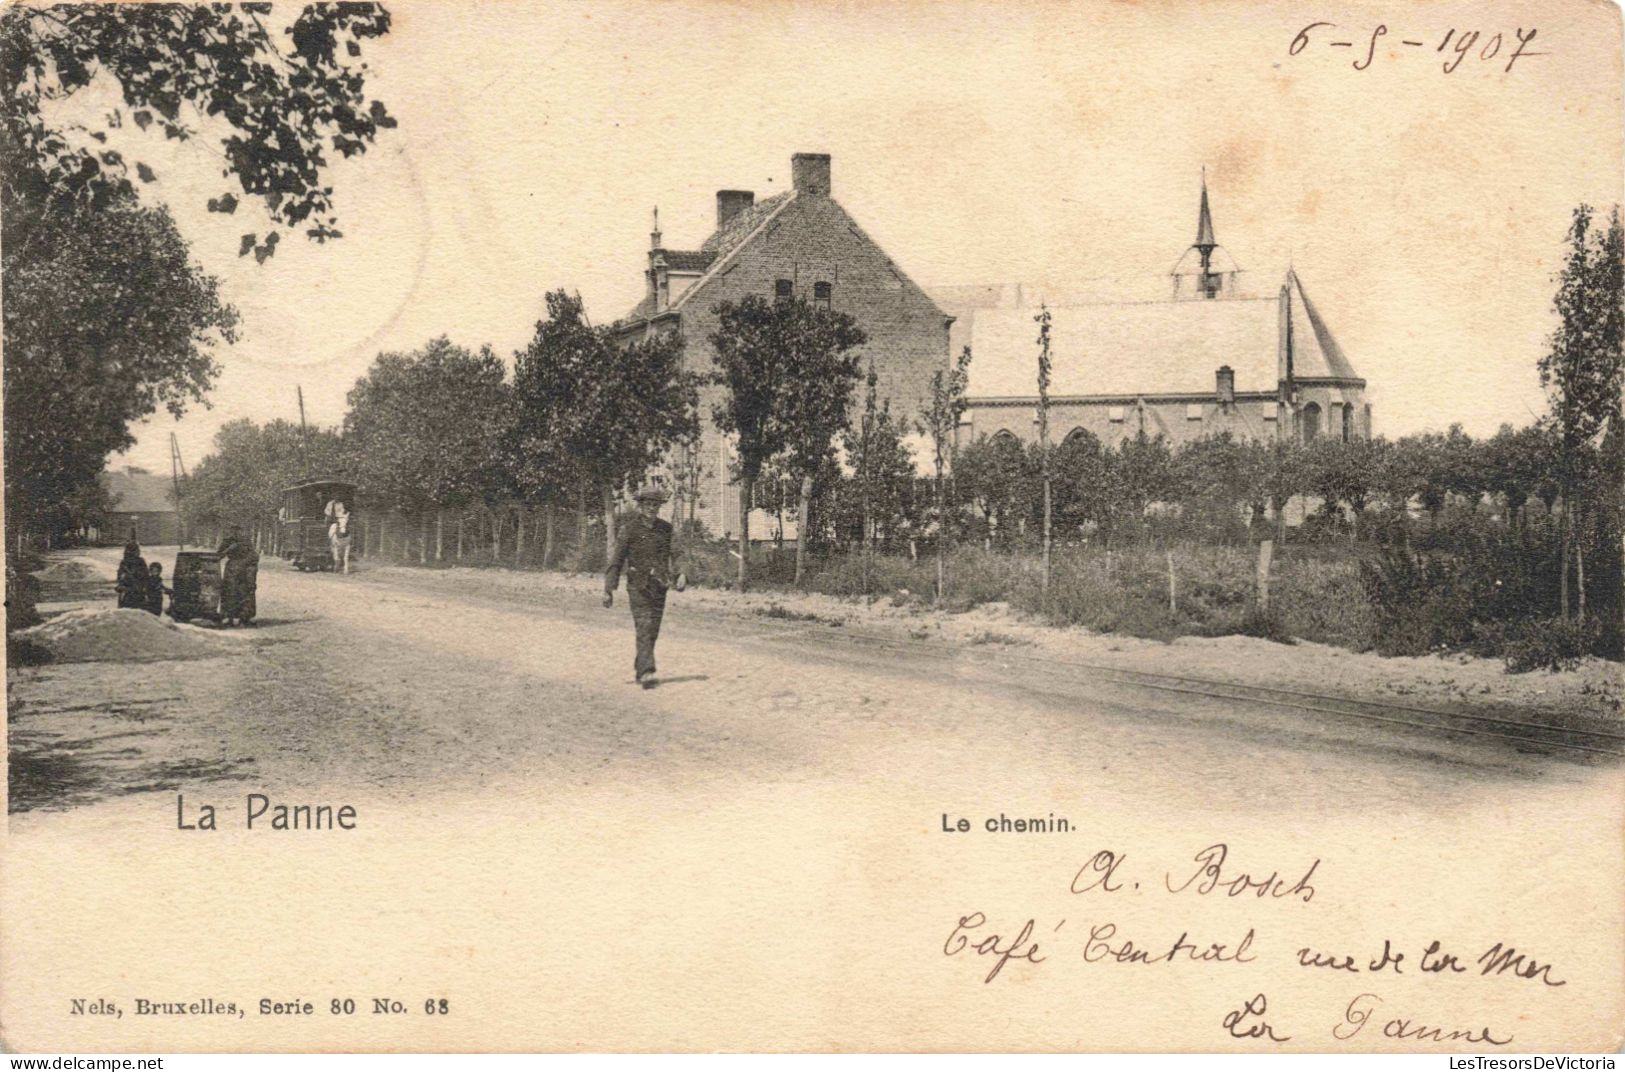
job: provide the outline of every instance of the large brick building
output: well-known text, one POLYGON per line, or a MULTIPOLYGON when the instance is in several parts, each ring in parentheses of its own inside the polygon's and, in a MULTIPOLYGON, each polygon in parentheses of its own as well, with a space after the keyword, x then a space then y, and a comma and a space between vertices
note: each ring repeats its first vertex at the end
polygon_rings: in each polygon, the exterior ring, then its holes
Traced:
POLYGON ((1173 297, 1158 301, 1093 303, 1030 287, 962 287, 933 289, 940 303, 955 316, 953 347, 972 346, 968 407, 960 439, 1008 434, 1028 443, 1037 439, 1037 316, 1042 301, 1052 314, 1052 363, 1050 435, 1058 443, 1076 429, 1088 430, 1109 446, 1139 434, 1165 437, 1172 445, 1225 432, 1242 439, 1365 437, 1371 433, 1371 411, 1360 379, 1292 270, 1265 294, 1249 294, 1238 284, 1239 271, 1215 240, 1205 183, 1202 188, 1197 238, 1173 271, 1173 297))
MULTIPOLYGON (((800 298, 849 314, 868 337, 864 358, 873 357, 881 396, 889 398, 895 412, 914 413, 926 395, 931 374, 947 362, 950 318, 861 228, 832 196, 830 156, 801 153, 792 158, 792 189, 757 202, 751 191, 723 190, 716 194, 717 223, 715 231, 694 249, 666 248, 657 220, 651 237, 644 299, 612 328, 618 338, 628 341, 655 332, 679 332, 685 344, 684 367, 704 373, 714 369, 714 355, 709 339, 718 326, 714 307, 752 294, 779 299, 800 298)), ((717 388, 707 388, 701 407, 706 426, 698 453, 702 473, 696 516, 716 535, 730 534, 737 528, 738 486, 729 480, 733 458, 727 440, 710 423, 717 388)), ((752 521, 752 535, 766 530, 752 521)))

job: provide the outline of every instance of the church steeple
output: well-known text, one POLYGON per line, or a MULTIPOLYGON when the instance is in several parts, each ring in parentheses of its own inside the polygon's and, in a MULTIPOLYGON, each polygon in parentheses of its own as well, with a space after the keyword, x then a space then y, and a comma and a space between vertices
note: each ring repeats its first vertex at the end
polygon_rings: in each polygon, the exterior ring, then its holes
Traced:
MULTIPOLYGON (((1225 271, 1215 269, 1214 252, 1221 248, 1217 242, 1212 220, 1204 168, 1202 172, 1196 240, 1187 250, 1174 272, 1175 298, 1184 297, 1180 292, 1180 276, 1194 276, 1194 294, 1189 296, 1204 300, 1217 298, 1222 290, 1226 290, 1225 271), (1198 262, 1194 273, 1184 267, 1193 259, 1198 262)), ((1233 265, 1229 273, 1233 276, 1235 270, 1233 265)))
POLYGON ((1215 298, 1221 285, 1220 278, 1212 272, 1211 260, 1213 251, 1217 246, 1211 217, 1204 167, 1202 173, 1198 230, 1197 237, 1193 247, 1199 252, 1201 267, 1198 283, 1199 294, 1206 299, 1215 298))
MULTIPOLYGON (((1210 257, 1213 248, 1217 245, 1214 234, 1205 179, 1205 166, 1202 173, 1198 231, 1194 246, 1210 257)), ((1204 269, 1208 265, 1204 257, 1204 269)))

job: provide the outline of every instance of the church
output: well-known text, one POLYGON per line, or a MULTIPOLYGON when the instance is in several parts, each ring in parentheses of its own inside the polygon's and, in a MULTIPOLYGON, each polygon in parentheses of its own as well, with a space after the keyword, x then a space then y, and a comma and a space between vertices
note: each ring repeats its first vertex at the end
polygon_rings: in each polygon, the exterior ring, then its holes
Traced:
POLYGON ((1292 269, 1271 292, 1250 295, 1241 289, 1236 264, 1216 239, 1204 176, 1195 240, 1171 272, 1171 294, 1164 300, 1136 302, 1085 302, 1020 286, 938 287, 931 292, 954 319, 951 350, 972 346, 967 409, 960 428, 961 445, 981 436, 1010 435, 1023 442, 1037 441, 1037 322, 1041 302, 1052 314, 1049 436, 1057 444, 1078 429, 1088 431, 1109 447, 1139 435, 1164 438, 1171 446, 1227 432, 1237 439, 1311 441, 1326 434, 1347 440, 1371 435, 1371 413, 1365 386, 1292 269))

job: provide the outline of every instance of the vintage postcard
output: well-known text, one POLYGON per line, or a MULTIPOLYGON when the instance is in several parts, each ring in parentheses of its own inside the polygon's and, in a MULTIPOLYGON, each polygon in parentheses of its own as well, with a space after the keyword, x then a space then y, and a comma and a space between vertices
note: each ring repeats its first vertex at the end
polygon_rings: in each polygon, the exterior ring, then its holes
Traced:
POLYGON ((280 3, 11 4, 0 10, 8 808, 0 870, 0 1039, 10 1052, 905 1051, 1617 1053, 1625 1030, 1625 424, 1622 420, 1621 9, 1604 2, 728 2, 280 3))

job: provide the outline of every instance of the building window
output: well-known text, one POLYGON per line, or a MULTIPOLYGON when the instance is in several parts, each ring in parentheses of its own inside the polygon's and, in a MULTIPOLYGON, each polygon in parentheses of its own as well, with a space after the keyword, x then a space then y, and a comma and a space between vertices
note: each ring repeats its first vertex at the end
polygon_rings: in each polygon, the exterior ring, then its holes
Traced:
POLYGON ((1108 409, 1108 417, 1110 422, 1117 423, 1122 423, 1125 419, 1125 407, 1121 406, 1110 406, 1108 409))
POLYGON ((828 282, 817 282, 814 286, 814 303, 827 310, 831 308, 832 292, 832 285, 828 282))
POLYGON ((1342 408, 1342 423, 1341 434, 1343 442, 1350 442, 1354 437, 1354 425, 1353 406, 1345 404, 1342 408))
POLYGON ((1313 442, 1319 436, 1321 429, 1321 410, 1317 403, 1311 402, 1305 405, 1301 411, 1302 433, 1302 442, 1307 443, 1313 442))
POLYGON ((1199 420, 1203 419, 1203 406, 1199 403, 1194 403, 1186 405, 1186 420, 1199 420))
POLYGON ((788 302, 793 296, 793 285, 791 280, 782 278, 776 280, 774 286, 774 293, 775 301, 779 303, 788 302))

